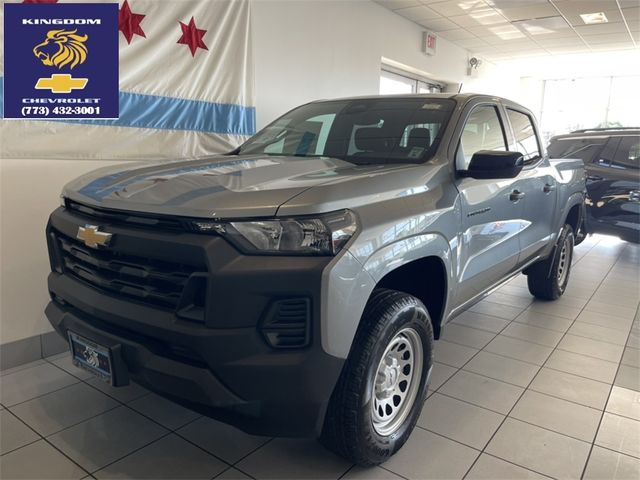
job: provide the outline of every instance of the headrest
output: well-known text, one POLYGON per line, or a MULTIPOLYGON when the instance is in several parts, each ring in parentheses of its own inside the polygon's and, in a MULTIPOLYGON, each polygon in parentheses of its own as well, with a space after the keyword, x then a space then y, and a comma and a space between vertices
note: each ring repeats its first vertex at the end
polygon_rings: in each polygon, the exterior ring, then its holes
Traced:
POLYGON ((427 149, 430 145, 430 130, 426 128, 413 128, 409 133, 407 144, 408 147, 421 147, 427 149))
POLYGON ((381 128, 373 127, 366 127, 356 130, 354 139, 357 150, 372 152, 370 151, 379 152, 383 152, 387 150, 387 144, 386 139, 381 128))

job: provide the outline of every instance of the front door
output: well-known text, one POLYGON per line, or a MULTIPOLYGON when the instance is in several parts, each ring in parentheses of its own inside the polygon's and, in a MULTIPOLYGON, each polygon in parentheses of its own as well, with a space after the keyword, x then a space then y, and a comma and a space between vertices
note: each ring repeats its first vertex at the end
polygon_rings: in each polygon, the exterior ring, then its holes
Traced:
MULTIPOLYGON (((522 224, 523 204, 521 196, 519 179, 496 179, 490 180, 467 178, 458 178, 456 185, 460 194, 462 215, 462 230, 458 246, 459 258, 457 275, 458 279, 458 289, 456 295, 456 304, 460 305, 477 296, 515 269, 519 253, 519 232, 522 224)), ((481 150, 507 150, 507 144, 504 125, 499 108, 494 104, 483 104, 473 108, 466 120, 456 152, 456 170, 466 170, 474 153, 481 150)))

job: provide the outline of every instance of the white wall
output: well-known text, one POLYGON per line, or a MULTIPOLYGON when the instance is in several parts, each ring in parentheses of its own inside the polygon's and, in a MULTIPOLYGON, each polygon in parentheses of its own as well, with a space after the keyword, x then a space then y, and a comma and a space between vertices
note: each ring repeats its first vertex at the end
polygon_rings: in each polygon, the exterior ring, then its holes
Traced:
POLYGON ((252 13, 257 110, 257 123, 259 128, 291 108, 313 100, 345 96, 378 94, 381 57, 386 58, 420 71, 432 78, 447 83, 460 83, 466 75, 467 51, 439 37, 436 56, 426 56, 420 49, 424 29, 377 4, 366 0, 309 0, 303 1, 253 0, 252 13))
POLYGON ((49 213, 58 206, 61 187, 70 179, 90 170, 115 163, 103 161, 0 159, 0 343, 10 342, 52 330, 44 316, 43 311, 48 299, 46 280, 49 270, 44 231, 49 213))
MULTIPOLYGON (((252 6, 254 56, 258 127, 262 127, 277 116, 296 105, 316 99, 353 95, 378 94, 381 57, 401 63, 443 82, 460 83, 466 74, 467 51, 439 38, 437 55, 429 58, 420 51, 422 28, 367 0, 341 1, 308 0, 286 1, 254 0, 252 6)), ((45 245, 44 229, 48 215, 58 204, 58 195, 64 183, 86 171, 106 165, 104 161, 0 159, 0 343, 6 343, 49 331, 50 327, 42 313, 48 299, 46 280, 49 268, 45 245)))

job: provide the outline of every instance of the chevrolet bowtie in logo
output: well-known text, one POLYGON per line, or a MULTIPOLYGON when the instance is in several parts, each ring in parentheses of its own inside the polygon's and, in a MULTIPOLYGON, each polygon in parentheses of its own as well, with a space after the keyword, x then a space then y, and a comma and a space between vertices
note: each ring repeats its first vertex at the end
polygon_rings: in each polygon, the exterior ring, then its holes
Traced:
POLYGON ((118 69, 118 3, 69 3, 65 4, 48 2, 23 4, 9 3, 4 5, 4 52, 5 60, 4 93, 4 118, 29 119, 117 119, 119 114, 118 69))
POLYGON ((111 240, 113 235, 111 233, 101 232, 99 230, 99 226, 90 225, 86 225, 83 227, 79 227, 77 234, 77 239, 82 240, 86 246, 97 249, 101 246, 107 247, 111 240))
POLYGON ((40 78, 36 84, 35 88, 39 90, 44 89, 48 89, 53 93, 69 93, 73 90, 78 89, 84 89, 88 81, 88 78, 74 78, 69 74, 53 74, 48 78, 40 78))

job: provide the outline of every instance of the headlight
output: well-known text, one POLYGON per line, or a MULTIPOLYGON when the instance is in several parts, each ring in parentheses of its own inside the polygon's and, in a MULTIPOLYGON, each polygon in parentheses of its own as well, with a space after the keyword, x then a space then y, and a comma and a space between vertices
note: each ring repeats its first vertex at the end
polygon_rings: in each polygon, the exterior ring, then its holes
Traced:
POLYGON ((302 217, 248 221, 216 222, 200 221, 193 224, 198 231, 205 232, 214 232, 222 235, 245 252, 257 254, 304 255, 336 255, 357 231, 357 223, 355 215, 349 210, 342 211, 310 217, 302 217))

